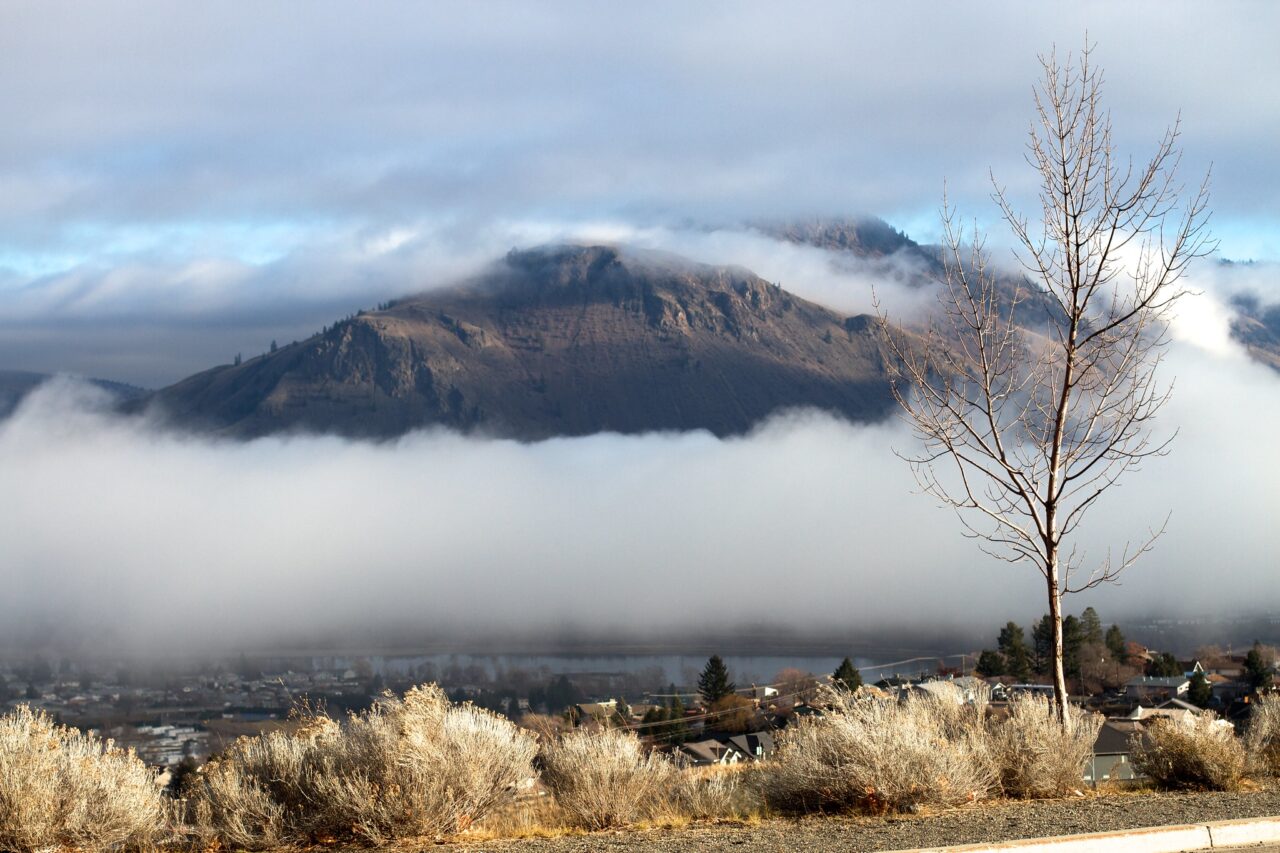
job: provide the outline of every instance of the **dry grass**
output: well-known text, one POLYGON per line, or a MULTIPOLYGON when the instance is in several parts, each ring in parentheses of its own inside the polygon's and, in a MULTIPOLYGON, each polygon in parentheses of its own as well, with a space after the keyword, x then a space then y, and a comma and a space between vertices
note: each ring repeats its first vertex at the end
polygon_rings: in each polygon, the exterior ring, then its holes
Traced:
POLYGON ((1266 694, 1255 697, 1245 740, 1245 745, 1249 760, 1250 770, 1259 775, 1280 776, 1280 694, 1266 694))
POLYGON ((578 729, 544 745, 541 756, 543 768, 542 779, 573 825, 592 830, 629 824, 658 814, 665 798, 679 779, 680 772, 666 757, 656 753, 647 753, 637 737, 631 732, 609 729, 596 730, 578 729))
POLYGON ((344 726, 324 717, 304 712, 304 723, 294 734, 280 732, 238 740, 220 759, 210 762, 195 778, 188 793, 191 819, 200 837, 237 848, 264 849, 283 844, 333 840, 378 844, 461 832, 512 795, 518 783, 532 775, 531 761, 536 751, 535 738, 499 716, 468 705, 452 706, 438 687, 428 686, 410 690, 401 701, 386 696, 367 712, 351 717, 344 726))
POLYGON ((1245 750, 1229 724, 1225 724, 1210 712, 1203 712, 1182 720, 1156 719, 1148 727, 1144 736, 1132 739, 1132 761, 1135 769, 1148 776, 1157 787, 1180 790, 1235 790, 1239 788, 1246 764, 1245 750))
POLYGON ((1066 795, 1081 788, 1084 769, 1090 761, 1102 718, 1069 706, 1065 725, 1058 722, 1052 703, 1045 697, 1028 695, 1016 697, 1009 702, 1007 719, 992 722, 989 726, 991 748, 999 768, 1001 789, 1006 796, 1016 798, 1048 798, 1066 795))
POLYGON ((746 821, 758 818, 763 806, 760 796, 760 787, 757 781, 759 772, 758 765, 737 765, 686 769, 679 773, 666 798, 666 812, 687 820, 727 820, 746 821))
POLYGON ((969 704, 943 697, 919 696, 901 702, 881 701, 831 693, 824 699, 837 710, 821 718, 803 720, 782 733, 777 755, 760 777, 765 803, 783 812, 816 812, 858 809, 871 812, 906 811, 925 806, 950 806, 987 797, 997 783, 996 765, 984 739, 982 702, 969 704))
POLYGON ((115 748, 112 743, 70 728, 55 726, 46 714, 22 706, 0 718, 0 849, 22 851, 73 848, 84 851, 147 848, 165 831, 169 815, 154 773, 131 752, 115 748))

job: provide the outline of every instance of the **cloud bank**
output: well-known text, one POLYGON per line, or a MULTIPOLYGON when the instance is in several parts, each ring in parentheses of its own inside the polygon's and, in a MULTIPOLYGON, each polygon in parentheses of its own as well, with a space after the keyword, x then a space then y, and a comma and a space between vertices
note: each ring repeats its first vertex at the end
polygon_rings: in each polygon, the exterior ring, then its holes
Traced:
MULTIPOLYGON (((827 631, 991 626, 1010 618, 1029 621, 1045 609, 1033 570, 994 563, 960 539, 955 519, 913 491, 908 471, 890 450, 913 446, 903 425, 856 426, 816 413, 781 414, 745 437, 720 440, 703 433, 587 437, 521 444, 427 430, 386 445, 318 437, 269 438, 239 444, 175 434, 103 412, 83 385, 61 381, 43 387, 0 430, 0 541, 7 543, 0 556, 0 625, 29 637, 54 637, 69 626, 101 648, 114 644, 209 649, 293 638, 408 628, 428 637, 455 630, 537 631, 570 627, 605 637, 620 633, 659 638, 693 628, 763 624, 827 631)), ((1094 510, 1082 540, 1097 558, 1171 516, 1168 533, 1121 585, 1075 601, 1094 604, 1108 617, 1158 610, 1199 615, 1275 608, 1274 559, 1280 540, 1274 521, 1274 473, 1280 466, 1273 426, 1280 421, 1280 378, 1244 359, 1184 341, 1173 344, 1165 374, 1178 384, 1161 426, 1181 430, 1172 455, 1131 476, 1094 510)))

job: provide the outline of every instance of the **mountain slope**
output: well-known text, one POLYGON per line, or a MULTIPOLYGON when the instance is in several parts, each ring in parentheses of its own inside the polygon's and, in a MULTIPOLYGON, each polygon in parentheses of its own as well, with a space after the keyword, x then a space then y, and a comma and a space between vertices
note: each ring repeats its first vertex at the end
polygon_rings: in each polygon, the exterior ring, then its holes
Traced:
MULTIPOLYGON (((0 370, 0 419, 7 417, 20 405, 23 399, 43 383, 53 378, 53 374, 26 371, 0 370)), ((146 396, 148 392, 144 389, 127 384, 98 379, 86 380, 122 401, 138 399, 146 396)))
POLYGON ((886 354, 871 317, 846 317, 796 297, 742 269, 702 266, 667 256, 643 255, 606 246, 561 246, 511 254, 486 275, 464 287, 427 293, 344 321, 307 340, 235 366, 217 367, 158 392, 151 401, 179 423, 239 436, 253 436, 294 429, 386 437, 432 423, 528 439, 595 432, 706 429, 720 435, 743 432, 776 409, 799 406, 820 407, 856 420, 879 419, 892 403, 886 379, 886 354))

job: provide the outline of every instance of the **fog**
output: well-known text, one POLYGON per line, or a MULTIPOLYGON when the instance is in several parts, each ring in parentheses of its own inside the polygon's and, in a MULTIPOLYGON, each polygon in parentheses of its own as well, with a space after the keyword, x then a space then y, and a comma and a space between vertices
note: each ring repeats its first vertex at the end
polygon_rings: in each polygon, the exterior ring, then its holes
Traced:
MULTIPOLYGON (((90 389, 68 379, 44 385, 0 430, 0 581, 5 589, 0 618, 10 635, 49 639, 72 626, 99 646, 115 643, 209 650, 342 631, 409 629, 436 636, 453 631, 573 629, 602 637, 627 632, 654 639, 697 628, 769 624, 803 631, 994 625, 1010 618, 1029 621, 1044 610, 1038 577, 1030 567, 996 564, 959 536, 956 519, 913 491, 908 469, 890 451, 913 446, 900 422, 858 427, 812 411, 780 414, 743 438, 718 439, 708 434, 604 435, 527 444, 424 430, 387 445, 298 435, 236 443, 167 432, 153 423, 108 414, 90 389)), ((1070 610, 1092 603, 1108 618, 1160 609, 1203 616, 1276 607, 1274 474, 1280 467, 1274 424, 1280 423, 1280 376, 1255 364, 1211 328, 1225 310, 1207 288, 1183 308, 1163 374, 1177 385, 1158 427, 1179 430, 1172 454, 1131 475, 1094 510, 1082 538, 1094 558, 1139 537, 1171 513, 1168 532, 1121 584, 1078 599, 1070 610)))

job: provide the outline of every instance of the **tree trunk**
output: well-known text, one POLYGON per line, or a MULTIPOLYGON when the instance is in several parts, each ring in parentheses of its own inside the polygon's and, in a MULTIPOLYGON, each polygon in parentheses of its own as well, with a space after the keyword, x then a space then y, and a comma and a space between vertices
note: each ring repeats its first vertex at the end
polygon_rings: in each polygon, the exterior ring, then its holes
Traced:
POLYGON ((1061 597, 1059 590, 1057 556, 1054 552, 1050 557, 1047 575, 1047 580, 1050 614, 1053 631, 1052 658, 1052 668, 1055 709, 1059 722, 1065 725, 1067 694, 1064 671, 1064 647, 1062 626, 1061 597))

